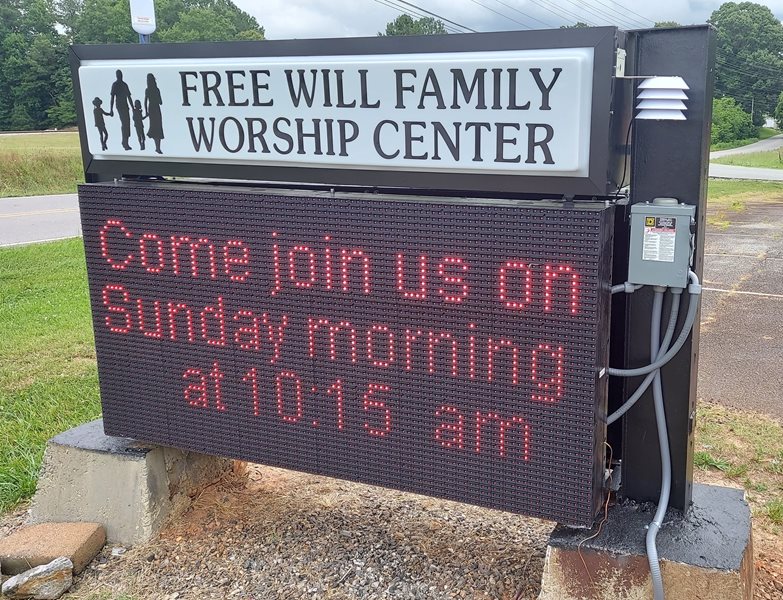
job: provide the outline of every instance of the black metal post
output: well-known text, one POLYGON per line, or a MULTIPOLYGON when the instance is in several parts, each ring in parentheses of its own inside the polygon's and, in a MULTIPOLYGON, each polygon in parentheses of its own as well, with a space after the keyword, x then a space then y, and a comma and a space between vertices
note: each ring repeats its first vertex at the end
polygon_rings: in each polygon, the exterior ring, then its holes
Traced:
MULTIPOLYGON (((675 75, 683 77, 689 87, 685 121, 636 121, 633 131, 631 169, 631 203, 650 201, 656 197, 672 197, 697 206, 697 221, 694 271, 701 277, 703 260, 709 143, 713 88, 715 35, 712 28, 708 25, 670 29, 650 29, 629 34, 635 47, 633 69, 635 75, 675 75)), ((692 335, 679 353, 662 371, 666 415, 672 456, 673 479, 670 506, 686 511, 692 501, 693 421, 695 412, 699 331, 697 318, 692 335)), ((622 426, 623 496, 639 501, 657 501, 661 483, 660 457, 651 391, 624 417, 622 426)), ((649 362, 649 328, 653 290, 644 289, 626 297, 623 352, 626 366, 640 366, 649 362)), ((634 391, 642 378, 625 380, 624 398, 634 391)), ((683 296, 682 322, 688 297, 687 291, 683 296)))

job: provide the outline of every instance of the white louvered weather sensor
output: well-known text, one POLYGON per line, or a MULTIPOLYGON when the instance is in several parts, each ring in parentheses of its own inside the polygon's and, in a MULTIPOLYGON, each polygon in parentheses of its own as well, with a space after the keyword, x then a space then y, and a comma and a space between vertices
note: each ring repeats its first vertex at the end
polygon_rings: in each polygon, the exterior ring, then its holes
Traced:
POLYGON ((676 76, 654 76, 643 80, 638 87, 639 91, 637 97, 638 103, 636 107, 639 111, 635 118, 650 120, 686 120, 685 112, 687 108, 684 102, 688 98, 685 92, 689 87, 682 77, 676 76))

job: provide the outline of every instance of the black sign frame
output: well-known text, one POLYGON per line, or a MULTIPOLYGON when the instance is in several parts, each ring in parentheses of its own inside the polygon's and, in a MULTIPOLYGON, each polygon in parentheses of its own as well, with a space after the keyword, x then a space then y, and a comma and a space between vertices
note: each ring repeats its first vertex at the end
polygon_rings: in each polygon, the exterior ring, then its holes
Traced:
POLYGON ((517 31, 493 33, 406 37, 403 44, 395 37, 283 40, 252 42, 115 45, 73 45, 69 50, 79 129, 85 131, 87 125, 82 105, 78 72, 82 61, 95 60, 231 58, 276 56, 360 55, 525 50, 582 47, 594 47, 589 172, 587 177, 535 176, 520 174, 489 174, 397 171, 347 168, 214 164, 167 161, 164 156, 155 161, 121 160, 98 160, 90 153, 85 135, 80 141, 87 182, 105 181, 126 176, 167 176, 310 183, 332 185, 349 185, 376 188, 397 188, 483 192, 496 192, 504 194, 548 194, 582 196, 606 196, 615 193, 623 160, 617 158, 612 125, 613 103, 615 54, 623 35, 614 26, 581 29, 517 31))

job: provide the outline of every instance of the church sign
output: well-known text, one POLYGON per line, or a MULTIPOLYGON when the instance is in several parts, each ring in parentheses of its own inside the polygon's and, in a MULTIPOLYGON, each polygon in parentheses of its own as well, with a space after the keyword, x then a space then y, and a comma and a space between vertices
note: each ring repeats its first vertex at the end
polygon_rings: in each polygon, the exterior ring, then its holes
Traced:
POLYGON ((73 70, 87 185, 79 190, 105 432, 180 448, 337 477, 533 515, 576 526, 589 526, 603 503, 611 295, 616 208, 608 199, 616 193, 623 158, 615 141, 626 133, 629 103, 612 106, 614 59, 623 38, 614 27, 571 31, 540 31, 427 37, 73 47, 73 70))
POLYGON ((404 45, 392 39, 364 40, 347 39, 239 44, 168 45, 162 54, 157 46, 74 47, 74 70, 78 83, 79 109, 86 123, 87 172, 114 172, 122 163, 124 172, 137 175, 187 175, 432 189, 437 188, 593 195, 607 193, 614 187, 607 149, 615 29, 599 28, 559 38, 551 32, 508 33, 412 40, 404 45))

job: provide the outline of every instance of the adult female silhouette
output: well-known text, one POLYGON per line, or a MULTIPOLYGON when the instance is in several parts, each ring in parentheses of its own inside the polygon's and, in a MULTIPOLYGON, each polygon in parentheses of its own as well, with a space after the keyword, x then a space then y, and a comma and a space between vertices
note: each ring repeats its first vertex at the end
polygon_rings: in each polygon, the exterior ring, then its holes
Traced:
POLYGON ((160 145, 164 135, 162 124, 162 117, 161 110, 162 100, 160 92, 153 74, 149 73, 147 76, 147 86, 145 92, 145 111, 149 118, 149 128, 146 136, 154 140, 156 153, 162 154, 160 145))

